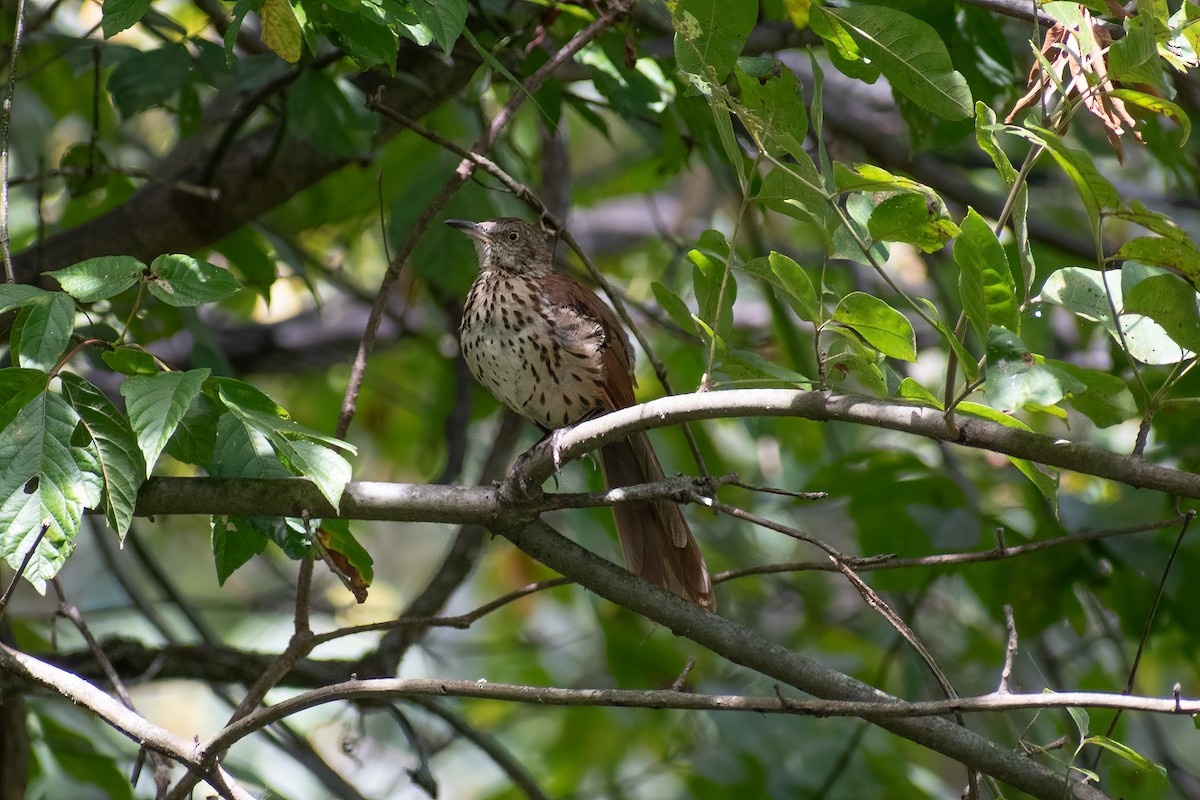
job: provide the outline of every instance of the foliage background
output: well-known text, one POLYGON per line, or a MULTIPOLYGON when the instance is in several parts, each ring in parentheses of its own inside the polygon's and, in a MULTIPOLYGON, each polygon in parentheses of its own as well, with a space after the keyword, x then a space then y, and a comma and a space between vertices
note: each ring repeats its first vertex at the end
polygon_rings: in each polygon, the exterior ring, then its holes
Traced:
MULTIPOLYGON (((485 483, 539 435, 507 419, 456 359, 457 312, 476 269, 468 243, 422 216, 460 159, 365 106, 372 94, 463 148, 478 139, 522 80, 607 7, 509 2, 88 2, 28 3, 12 101, 8 225, 17 280, 57 288, 44 274, 96 256, 186 253, 228 269, 245 288, 193 311, 119 295, 77 319, 108 340, 121 325, 172 367, 247 378, 309 428, 333 434, 370 303, 390 260, 413 229, 423 232, 392 293, 348 434, 358 481, 485 483)), ((976 140, 976 102, 1003 116, 1020 98, 1044 35, 1024 3, 935 1, 848 3, 855 20, 921 20, 950 59, 969 100, 955 119, 877 51, 853 53, 823 10, 801 2, 641 2, 551 75, 504 128, 489 156, 542 198, 621 293, 678 391, 795 384, 908 399, 955 398, 944 387, 950 347, 901 297, 928 298, 951 329, 965 304, 956 234, 974 208, 986 231, 1000 214, 1008 187, 976 140), (825 155, 846 167, 863 162, 930 187, 907 192, 895 179, 837 196, 867 238, 891 241, 877 271, 847 241, 845 219, 768 184, 770 171, 824 164, 825 155), (761 259, 775 250, 795 260, 830 311, 852 291, 886 300, 909 319, 886 330, 912 339, 912 357, 898 357, 852 323, 815 328, 794 292, 772 290, 761 259), (881 201, 918 196, 918 218, 880 216, 865 221, 881 201), (691 46, 686 14, 700 20, 701 56, 691 46), (715 300, 730 262, 738 288, 715 300)), ((1007 546, 1173 519, 1166 527, 984 562, 863 572, 922 639, 963 696, 992 691, 1005 658, 1005 604, 1013 608, 1020 642, 1012 682, 1023 691, 1122 691, 1153 606, 1157 608, 1132 689, 1142 695, 1197 694, 1196 549, 1186 540, 1165 573, 1188 502, 1071 471, 1031 482, 1004 457, 869 426, 747 416, 691 426, 711 473, 737 472, 746 483, 829 494, 815 503, 725 487, 720 498, 806 532, 848 554, 921 557, 1007 546)), ((420 797, 433 780, 444 798, 527 796, 473 739, 495 740, 549 797, 960 797, 962 766, 859 720, 623 708, 549 708, 467 699, 360 707, 335 703, 289 718, 289 730, 239 743, 224 766, 259 797, 420 797)), ((1045 127, 1061 126, 1076 157, 1120 198, 1090 203, 1056 161, 1044 156, 1030 170, 1027 218, 1032 292, 1009 289, 1020 323, 1019 362, 1043 357, 1118 377, 1120 386, 1077 372, 1087 391, 1042 368, 999 395, 1003 342, 992 341, 990 309, 973 314, 958 336, 991 379, 969 399, 1015 415, 1036 431, 1194 472, 1197 386, 1190 351, 1157 366, 1137 362, 1072 300, 1025 303, 1062 267, 1099 268, 1139 231, 1115 212, 1139 202, 1175 221, 1186 245, 1171 277, 1171 318, 1145 307, 1177 352, 1196 339, 1196 147, 1184 134, 1197 101, 1191 5, 1139 2, 1126 20, 1106 3, 1083 4, 1125 42, 1151 31, 1151 55, 1126 66, 1124 85, 1174 101, 1170 115, 1137 114, 1144 146, 1123 133, 1123 164, 1110 146, 1111 121, 1056 93, 1025 112, 1045 127)), ((204 517, 136 518, 121 550, 98 516, 89 516, 59 580, 150 719, 188 738, 217 730, 262 661, 243 655, 282 652, 292 634, 297 563, 273 545, 228 576, 204 517)), ((772 696, 775 683, 573 585, 519 599, 465 629, 419 629, 380 674, 568 687, 668 688, 696 656, 685 685, 699 692, 772 696)), ((310 601, 313 629, 468 610, 550 573, 501 538, 462 554, 446 524, 355 522, 352 533, 372 555, 375 580, 363 605, 318 564, 310 601), (419 606, 449 562, 471 572, 440 606, 419 606)), ((720 612, 785 646, 909 700, 941 696, 923 663, 840 575, 815 566, 721 583, 720 612)), ((150 769, 129 789, 135 746, 92 715, 53 693, 17 691, 7 683, 5 742, 29 735, 28 797, 154 797, 150 769)), ((1126 713, 1110 736, 1158 765, 1105 755, 1097 784, 1111 797, 1200 797, 1200 745, 1189 717, 1126 713)), ((694 506, 688 512, 713 572, 820 559, 809 545, 694 506)), ((50 616, 59 604, 22 583, 5 616, 4 641, 101 681, 86 641, 50 616)), ((1042 761, 1091 767, 1096 746, 1081 747, 1080 716, 1054 709, 973 716, 970 727, 1007 747, 1057 745, 1042 761)), ((435 214, 473 219, 531 212, 482 171, 435 214)), ((607 509, 556 511, 547 518, 576 542, 619 562, 607 509)), ((380 633, 323 644, 310 655, 316 664, 374 665, 380 633)), ((667 473, 697 471, 683 437, 673 428, 653 435, 667 473)), ((119 380, 90 346, 70 363, 115 398, 119 380)), ((586 459, 557 478, 562 491, 598 490, 598 473, 586 459)), ((640 398, 664 394, 646 358, 640 359, 640 398)), ((1019 287, 1019 246, 1012 229, 1000 237, 1019 287)), ((1081 5, 1056 2, 1040 14, 1079 20, 1081 5)), ((191 476, 197 469, 166 455, 158 474, 191 476)), ((1096 709, 1083 733, 1104 733, 1113 713, 1096 709)), ((1012 135, 1001 141, 1018 167, 1028 146, 1012 135)), ((276 700, 312 684, 290 678, 269 697, 276 700)), ((14 29, 16 4, 5 3, 0 30, 14 29)), ((0 790, 21 797, 10 772, 0 790)))

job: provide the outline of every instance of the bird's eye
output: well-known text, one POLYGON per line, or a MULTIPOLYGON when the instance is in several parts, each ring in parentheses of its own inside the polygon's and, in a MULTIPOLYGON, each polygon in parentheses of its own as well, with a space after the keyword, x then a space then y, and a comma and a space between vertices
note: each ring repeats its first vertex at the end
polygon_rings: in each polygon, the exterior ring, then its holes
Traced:
POLYGON ((519 239, 519 234, 514 231, 508 234, 509 240, 515 242, 519 239))

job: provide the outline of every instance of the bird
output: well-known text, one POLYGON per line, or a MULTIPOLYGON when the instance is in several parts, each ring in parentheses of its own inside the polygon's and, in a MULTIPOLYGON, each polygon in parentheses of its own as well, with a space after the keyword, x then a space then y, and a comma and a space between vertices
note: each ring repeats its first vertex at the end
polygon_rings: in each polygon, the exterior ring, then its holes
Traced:
MULTIPOLYGON (((474 240, 479 272, 465 299, 460 328, 460 350, 472 375, 503 404, 548 433, 597 415, 635 405, 634 353, 625 331, 611 309, 592 291, 553 268, 553 242, 545 232, 519 218, 506 217, 478 222, 450 218, 446 223, 474 240)), ((678 505, 666 499, 614 504, 613 513, 626 566, 629 571, 710 611, 716 611, 710 575, 702 553, 678 505)), ((644 431, 602 446, 599 458, 606 485, 609 489, 664 480, 664 472, 644 431)))

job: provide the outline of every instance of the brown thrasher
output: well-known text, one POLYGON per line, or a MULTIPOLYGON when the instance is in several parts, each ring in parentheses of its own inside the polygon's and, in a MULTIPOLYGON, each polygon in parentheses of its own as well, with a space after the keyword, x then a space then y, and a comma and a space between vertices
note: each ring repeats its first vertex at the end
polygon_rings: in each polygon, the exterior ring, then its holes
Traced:
MULTIPOLYGON (((548 431, 568 426, 591 415, 635 405, 632 349, 614 313, 595 294, 568 277, 553 272, 553 247, 543 232, 517 218, 502 218, 478 223, 460 220, 446 222, 474 240, 480 271, 466 299, 460 326, 461 351, 473 376, 509 408, 548 431)), ((710 577, 701 552, 678 506, 669 500, 617 503, 612 509, 628 570, 709 610, 716 608, 710 577)), ((599 456, 607 487, 614 488, 663 480, 664 473, 645 433, 602 446, 599 456)))

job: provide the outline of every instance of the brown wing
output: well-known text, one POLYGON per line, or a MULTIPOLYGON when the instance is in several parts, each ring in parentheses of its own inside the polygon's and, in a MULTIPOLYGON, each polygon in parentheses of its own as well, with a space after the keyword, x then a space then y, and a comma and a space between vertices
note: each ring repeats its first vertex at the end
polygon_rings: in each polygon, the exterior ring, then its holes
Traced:
POLYGON ((604 386, 607 404, 612 409, 629 407, 635 404, 633 368, 634 358, 627 336, 614 312, 593 292, 566 275, 552 273, 544 276, 544 285, 548 300, 551 306, 561 310, 561 316, 568 320, 579 318, 598 324, 603 332, 603 340, 600 353, 605 375, 604 386))

